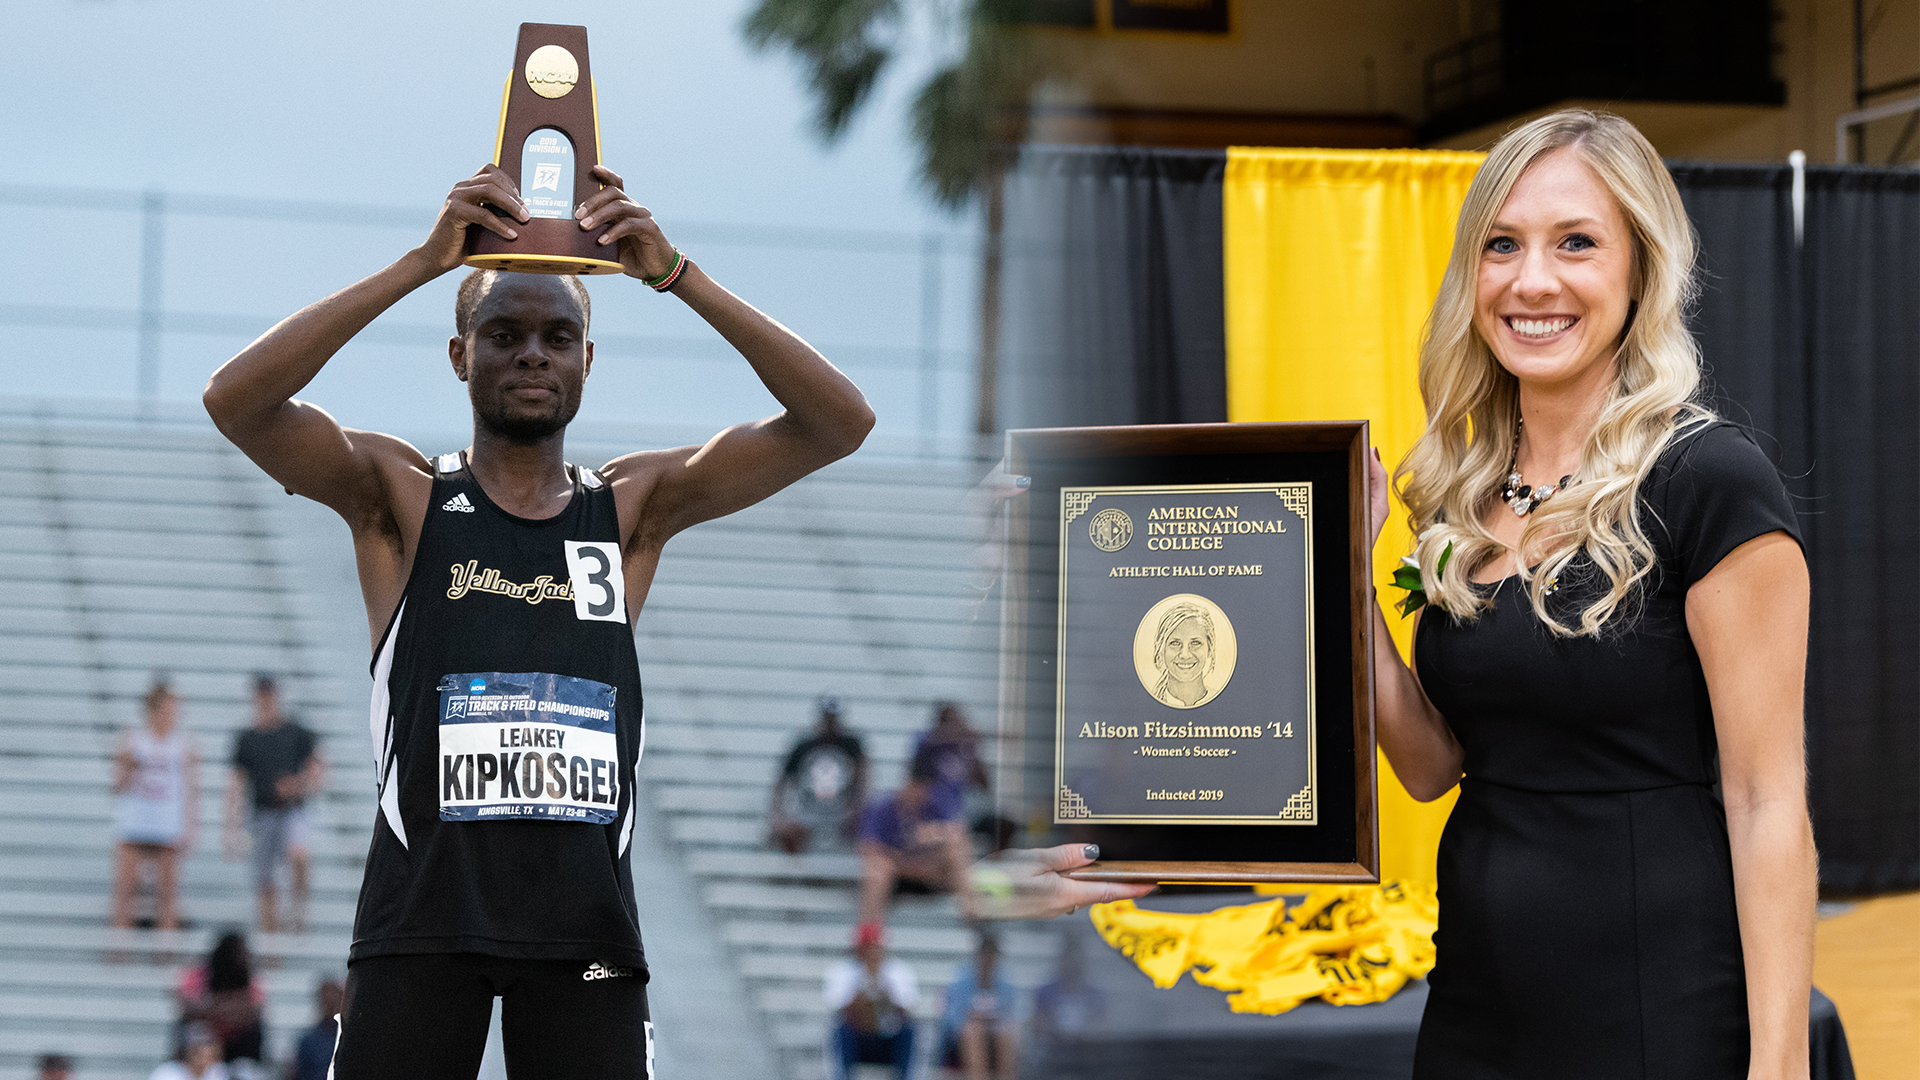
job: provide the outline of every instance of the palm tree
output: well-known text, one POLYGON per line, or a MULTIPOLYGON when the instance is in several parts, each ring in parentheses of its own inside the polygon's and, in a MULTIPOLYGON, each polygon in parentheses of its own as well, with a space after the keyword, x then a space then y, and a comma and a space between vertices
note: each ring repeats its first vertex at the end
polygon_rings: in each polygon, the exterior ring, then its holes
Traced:
POLYGON ((964 33, 964 46, 919 89, 912 106, 912 129, 921 153, 920 176, 940 204, 956 210, 993 187, 991 182, 1004 166, 1004 148, 1024 135, 1024 110, 1018 108, 1041 73, 1025 38, 1016 29, 1037 0, 761 0, 742 25, 747 42, 759 49, 786 49, 802 60, 813 99, 815 130, 829 142, 843 135, 894 54, 899 33, 917 1, 932 19, 946 21, 964 33))
MULTIPOLYGON (((912 129, 921 153, 920 176, 939 204, 956 211, 981 196, 984 207, 976 431, 989 435, 996 433, 999 302, 1004 211, 1001 179, 1011 159, 1010 148, 1025 136, 1024 102, 1045 72, 1017 27, 1049 0, 919 0, 933 19, 956 23, 965 36, 963 48, 919 89, 912 107, 912 129)), ((761 0, 742 25, 747 42, 759 49, 785 48, 803 60, 813 98, 815 130, 830 143, 842 135, 890 60, 912 0, 761 0)))

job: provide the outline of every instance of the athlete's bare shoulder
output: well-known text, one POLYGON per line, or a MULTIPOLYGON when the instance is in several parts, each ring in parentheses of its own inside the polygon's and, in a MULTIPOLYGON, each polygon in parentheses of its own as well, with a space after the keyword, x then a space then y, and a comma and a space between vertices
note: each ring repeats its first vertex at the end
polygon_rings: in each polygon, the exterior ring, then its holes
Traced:
POLYGON ((613 493, 621 527, 623 548, 631 551, 637 547, 659 549, 672 534, 664 529, 651 504, 664 476, 683 467, 701 449, 690 445, 675 448, 634 452, 614 458, 598 470, 613 493))
POLYGON ((406 440, 386 433, 343 428, 343 433, 369 467, 378 488, 372 519, 363 524, 379 529, 391 524, 405 540, 404 547, 410 551, 417 540, 433 484, 434 463, 406 440))
POLYGON ((329 503, 349 525, 369 623, 370 635, 376 646, 385 622, 399 602, 416 555, 434 481, 433 463, 407 441, 385 433, 344 428, 340 431, 352 451, 355 492, 342 501, 329 503))

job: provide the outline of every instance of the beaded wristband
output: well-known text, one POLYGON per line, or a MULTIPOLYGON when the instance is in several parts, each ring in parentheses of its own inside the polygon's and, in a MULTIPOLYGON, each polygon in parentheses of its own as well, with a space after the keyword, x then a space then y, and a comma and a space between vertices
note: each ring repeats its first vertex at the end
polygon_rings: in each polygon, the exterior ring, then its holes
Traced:
POLYGON ((666 273, 656 278, 642 278, 643 283, 658 292, 664 292, 670 289, 682 274, 689 261, 684 254, 676 248, 674 254, 674 263, 666 273))

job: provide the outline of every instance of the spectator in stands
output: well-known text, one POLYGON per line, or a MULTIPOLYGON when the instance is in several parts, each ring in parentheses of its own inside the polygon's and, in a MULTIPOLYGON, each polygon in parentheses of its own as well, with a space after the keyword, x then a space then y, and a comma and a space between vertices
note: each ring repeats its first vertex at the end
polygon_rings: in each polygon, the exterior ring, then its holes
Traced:
POLYGON ((980 734, 972 729, 964 712, 956 702, 936 702, 934 725, 916 739, 915 754, 928 754, 934 761, 939 777, 932 792, 942 816, 955 821, 971 821, 971 832, 981 838, 988 851, 998 851, 1008 847, 1018 829, 1015 823, 988 810, 978 809, 970 815, 965 808, 970 791, 987 792, 990 783, 979 750, 980 734))
POLYGON ((37 1080, 72 1080, 73 1060, 70 1056, 58 1053, 44 1053, 39 1056, 37 1063, 37 1080))
POLYGON ((966 795, 969 788, 987 789, 988 781, 978 750, 979 735, 971 728, 963 709, 955 702, 940 702, 935 705, 935 719, 932 727, 919 735, 914 748, 914 758, 926 757, 932 763, 936 776, 930 790, 939 815, 945 820, 962 820, 966 795))
POLYGON ((911 1065, 914 1034, 912 1011, 918 1004, 918 983, 909 965, 886 956, 881 926, 865 922, 857 929, 852 957, 836 961, 824 974, 824 998, 835 1019, 829 1046, 829 1068, 833 1080, 846 1080, 856 1063, 892 1065, 899 1080, 906 1080, 911 1065))
POLYGON ((328 1080, 338 1033, 338 1018, 344 1006, 344 988, 338 979, 326 978, 316 988, 317 1022, 300 1036, 286 1071, 286 1080, 328 1080))
POLYGON ((1085 955, 1079 937, 1071 932, 1062 935, 1061 949, 1054 978, 1035 991, 1032 1029, 1036 1040, 1074 1039, 1085 1036, 1105 1013, 1106 994, 1087 979, 1085 955))
POLYGON ((1000 972, 998 943, 991 934, 982 931, 972 960, 963 966, 946 992, 942 1016, 942 1066, 960 1070, 967 1080, 1013 1080, 1018 1076, 1015 1035, 1017 999, 1015 990, 1000 972))
POLYGON ((134 925, 135 896, 144 870, 151 865, 155 880, 156 907, 154 925, 163 930, 178 930, 178 862, 191 850, 196 836, 198 815, 197 756, 192 741, 177 723, 178 699, 164 675, 157 675, 144 699, 144 725, 123 731, 117 741, 110 791, 116 796, 115 815, 116 846, 111 925, 123 929, 134 925))
POLYGON ((229 1073, 221 1059, 221 1042, 218 1036, 208 1025, 201 1023, 189 1023, 182 1028, 181 1049, 174 1059, 163 1063, 150 1074, 149 1080, 228 1080, 229 1073))
POLYGON ((868 805, 862 815, 858 846, 861 868, 860 916, 863 923, 883 924, 895 888, 905 883, 931 892, 960 892, 963 908, 969 901, 963 888, 972 854, 962 822, 941 815, 941 807, 932 794, 939 772, 931 754, 917 754, 910 765, 908 782, 891 796, 868 805))
POLYGON ((265 991, 253 974, 253 964, 245 936, 236 931, 221 935, 204 965, 184 971, 176 990, 180 1014, 180 1059, 185 1062, 191 1049, 186 1035, 197 1026, 205 1027, 218 1041, 217 1060, 229 1063, 244 1059, 263 1061, 265 991))
POLYGON ((773 842, 790 854, 800 853, 816 840, 852 842, 866 795, 867 761, 860 738, 842 728, 841 700, 831 695, 819 698, 817 724, 810 734, 796 743, 787 756, 774 785, 769 813, 770 831, 773 842))
POLYGON ((314 734, 282 713, 275 678, 262 674, 255 676, 253 697, 254 723, 236 737, 232 761, 233 769, 226 802, 226 843, 228 858, 241 858, 251 839, 251 861, 257 896, 259 930, 270 933, 281 929, 277 908, 276 875, 282 860, 289 866, 292 894, 288 927, 296 933, 305 931, 310 869, 306 800, 320 791, 325 769, 314 734), (243 801, 250 792, 251 810, 246 836, 240 826, 243 801))

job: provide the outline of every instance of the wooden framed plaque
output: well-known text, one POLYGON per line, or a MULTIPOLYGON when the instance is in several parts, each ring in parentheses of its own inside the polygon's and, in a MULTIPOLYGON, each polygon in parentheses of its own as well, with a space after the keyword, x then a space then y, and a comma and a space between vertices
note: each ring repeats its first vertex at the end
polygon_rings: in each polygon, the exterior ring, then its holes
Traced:
POLYGON ((1006 434, 1006 469, 1031 478, 1031 488, 1009 511, 1001 636, 1002 752, 996 789, 1002 815, 1026 825, 1029 844, 1097 842, 1104 859, 1071 875, 1094 880, 1213 883, 1378 881, 1375 760, 1367 423, 1217 424, 1013 430, 1006 434))

